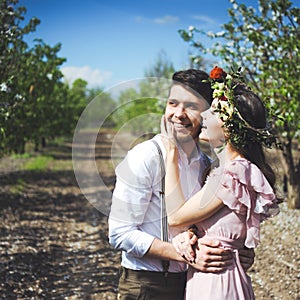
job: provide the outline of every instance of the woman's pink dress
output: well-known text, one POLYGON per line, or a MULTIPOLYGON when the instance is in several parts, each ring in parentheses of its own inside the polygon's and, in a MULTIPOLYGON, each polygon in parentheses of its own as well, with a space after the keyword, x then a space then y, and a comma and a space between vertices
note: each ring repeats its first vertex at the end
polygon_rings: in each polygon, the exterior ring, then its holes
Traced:
POLYGON ((214 170, 207 180, 216 180, 216 176, 220 177, 221 187, 219 185, 216 191, 217 197, 223 201, 225 205, 214 215, 200 223, 196 224, 199 230, 200 235, 219 240, 224 248, 232 249, 234 253, 234 262, 233 266, 223 273, 219 274, 205 273, 200 272, 190 267, 188 273, 185 300, 250 300, 255 299, 250 278, 244 271, 241 266, 238 255, 238 249, 245 247, 254 248, 258 245, 260 237, 260 222, 269 217, 275 215, 280 211, 276 203, 276 198, 272 188, 258 167, 245 159, 241 158, 232 161, 223 168, 218 168, 214 170))

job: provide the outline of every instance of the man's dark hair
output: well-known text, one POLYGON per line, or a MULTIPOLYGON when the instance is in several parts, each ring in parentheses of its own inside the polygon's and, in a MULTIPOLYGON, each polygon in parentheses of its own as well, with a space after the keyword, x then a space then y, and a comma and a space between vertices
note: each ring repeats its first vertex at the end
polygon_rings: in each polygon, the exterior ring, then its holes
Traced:
POLYGON ((182 84, 192 92, 197 94, 197 96, 201 95, 210 105, 212 101, 212 93, 213 93, 210 82, 208 81, 209 75, 205 72, 200 70, 192 69, 186 69, 188 70, 183 70, 175 72, 172 77, 173 83, 174 84, 182 84))

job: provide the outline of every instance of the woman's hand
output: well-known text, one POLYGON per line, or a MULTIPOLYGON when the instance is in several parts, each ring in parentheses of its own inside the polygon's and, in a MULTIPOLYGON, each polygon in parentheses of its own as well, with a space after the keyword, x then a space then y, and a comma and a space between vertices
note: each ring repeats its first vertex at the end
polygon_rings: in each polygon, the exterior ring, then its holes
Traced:
POLYGON ((167 120, 166 120, 165 116, 162 116, 161 121, 161 126, 160 124, 161 130, 162 140, 164 145, 168 155, 172 150, 173 152, 177 147, 176 136, 176 132, 172 123, 167 120))
POLYGON ((198 239, 198 243, 196 251, 196 260, 195 264, 191 264, 191 266, 202 272, 209 273, 219 273, 225 271, 233 262, 233 254, 231 250, 227 249, 219 248, 219 241, 204 239, 198 239))

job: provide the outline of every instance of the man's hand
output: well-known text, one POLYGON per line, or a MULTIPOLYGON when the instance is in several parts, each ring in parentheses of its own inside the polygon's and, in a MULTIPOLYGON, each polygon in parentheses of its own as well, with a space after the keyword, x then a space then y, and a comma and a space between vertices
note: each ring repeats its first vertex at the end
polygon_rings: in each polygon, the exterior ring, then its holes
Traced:
POLYGON ((231 250, 227 249, 219 248, 219 242, 217 241, 205 239, 199 239, 197 244, 196 253, 196 262, 190 265, 196 269, 202 272, 209 273, 219 273, 225 271, 233 262, 233 254, 231 250))
POLYGON ((239 250, 239 256, 241 264, 245 272, 252 266, 254 262, 255 254, 254 249, 250 249, 245 247, 244 248, 239 250))
POLYGON ((193 232, 189 231, 185 231, 177 235, 173 238, 172 243, 174 246, 178 254, 184 258, 187 262, 192 263, 195 261, 196 253, 195 255, 194 247, 193 246, 197 243, 198 237, 193 232))

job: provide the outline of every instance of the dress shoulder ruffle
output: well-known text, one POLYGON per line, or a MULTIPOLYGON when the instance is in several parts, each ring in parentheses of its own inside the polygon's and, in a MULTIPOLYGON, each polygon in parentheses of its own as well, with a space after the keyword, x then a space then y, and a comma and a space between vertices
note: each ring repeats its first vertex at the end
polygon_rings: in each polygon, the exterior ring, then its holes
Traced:
POLYGON ((252 249, 258 245, 260 238, 259 232, 260 230, 260 223, 267 218, 275 216, 279 213, 279 209, 275 193, 264 175, 256 165, 245 159, 236 159, 227 164, 224 168, 219 167, 213 172, 212 176, 218 176, 220 181, 216 193, 217 198, 221 199, 226 206, 238 213, 246 214, 246 221, 247 233, 245 242, 245 246, 252 249))

